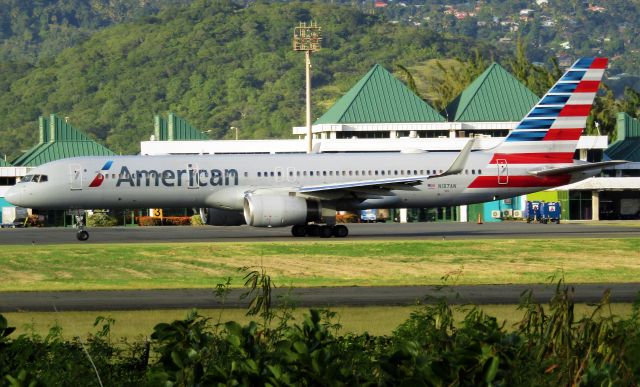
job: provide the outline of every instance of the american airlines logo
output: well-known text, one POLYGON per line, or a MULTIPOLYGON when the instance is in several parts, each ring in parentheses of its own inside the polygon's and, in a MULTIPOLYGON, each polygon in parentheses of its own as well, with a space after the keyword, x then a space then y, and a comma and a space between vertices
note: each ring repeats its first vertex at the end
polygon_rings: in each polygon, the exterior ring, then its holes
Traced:
POLYGON ((233 169, 226 169, 222 170, 218 169, 197 169, 192 164, 188 164, 188 169, 174 169, 158 170, 153 169, 145 170, 136 170, 132 172, 125 166, 122 166, 117 180, 116 187, 123 185, 131 187, 151 186, 156 187, 161 186, 168 187, 181 186, 185 185, 191 187, 198 186, 202 187, 209 186, 218 186, 239 185, 239 178, 237 170, 233 169))
POLYGON ((104 173, 108 171, 111 167, 114 161, 110 160, 105 163, 105 164, 101 169, 101 171, 97 173, 93 180, 92 181, 89 186, 93 188, 101 186, 104 180, 104 173))

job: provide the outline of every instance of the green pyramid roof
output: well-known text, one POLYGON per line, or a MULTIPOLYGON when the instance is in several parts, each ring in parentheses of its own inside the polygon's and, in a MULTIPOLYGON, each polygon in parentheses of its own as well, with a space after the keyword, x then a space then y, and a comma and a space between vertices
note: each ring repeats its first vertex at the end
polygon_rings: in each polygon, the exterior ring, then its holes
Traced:
POLYGON ((377 63, 376 65, 324 114, 313 124, 350 123, 390 123, 413 122, 444 122, 444 118, 435 110, 416 95, 390 73, 377 63))
POLYGON ((456 99, 445 108, 445 115, 452 121, 473 122, 520 121, 540 99, 518 80, 497 63, 493 63, 459 95, 456 99))
POLYGON ((39 138, 40 142, 20 157, 13 161, 14 166, 37 166, 52 161, 64 158, 82 156, 102 156, 115 155, 112 151, 94 141, 54 114, 51 114, 49 119, 40 116, 39 123, 39 138))
POLYGON ((188 123, 187 121, 173 113, 169 113, 167 121, 158 115, 155 116, 154 125, 154 136, 157 141, 166 141, 203 140, 208 140, 209 138, 199 130, 188 123))
POLYGON ((640 120, 634 118, 623 112, 618 114, 617 121, 617 141, 609 146, 605 151, 605 153, 611 160, 625 160, 635 162, 640 162, 640 120))

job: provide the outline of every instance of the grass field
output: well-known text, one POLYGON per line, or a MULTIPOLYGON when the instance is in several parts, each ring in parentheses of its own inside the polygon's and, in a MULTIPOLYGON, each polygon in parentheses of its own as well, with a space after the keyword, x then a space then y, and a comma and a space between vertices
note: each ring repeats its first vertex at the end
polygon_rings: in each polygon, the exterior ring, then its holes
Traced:
POLYGON ((0 252, 0 291, 181 288, 212 287, 231 276, 233 286, 241 286, 242 267, 263 265, 277 286, 307 287, 311 286, 418 285, 441 284, 443 276, 455 275, 459 284, 546 283, 550 275, 562 269, 567 282, 581 283, 604 282, 636 282, 640 276, 640 238, 620 239, 564 239, 560 241, 534 240, 396 241, 324 241, 231 243, 104 244, 95 245, 3 246, 0 252))
MULTIPOLYGON (((62 328, 63 336, 68 339, 77 336, 85 337, 88 333, 97 331, 93 324, 98 316, 109 317, 115 320, 112 330, 113 337, 131 339, 150 336, 156 324, 185 318, 188 310, 154 310, 150 311, 59 312, 34 312, 4 313, 11 326, 17 327, 15 336, 22 334, 35 334, 46 336, 50 328, 57 324, 62 328)), ((355 308, 337 307, 330 309, 338 314, 335 321, 342 326, 341 333, 362 333, 366 331, 375 335, 390 335, 418 306, 407 307, 361 307, 355 308)), ((480 308, 489 315, 493 316, 508 329, 522 319, 524 313, 517 309, 517 305, 484 305, 480 308)), ((211 324, 232 320, 244 323, 249 321, 244 309, 233 309, 219 310, 205 309, 198 312, 203 315, 211 318, 211 324)), ((630 304, 611 304, 611 311, 614 315, 627 318, 631 314, 632 308, 630 304)), ((575 311, 577 319, 594 309, 586 304, 577 304, 575 311)), ((294 310, 295 322, 300 322, 303 315, 309 312, 305 309, 294 310)), ((464 315, 463 307, 454 307, 455 315, 459 321, 464 315)))

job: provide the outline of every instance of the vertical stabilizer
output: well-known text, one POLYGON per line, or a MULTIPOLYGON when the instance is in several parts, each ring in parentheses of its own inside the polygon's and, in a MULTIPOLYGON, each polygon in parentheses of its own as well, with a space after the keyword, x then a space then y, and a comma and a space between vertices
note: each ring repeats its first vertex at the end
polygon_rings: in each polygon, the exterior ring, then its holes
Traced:
POLYGON ((556 83, 532 109, 506 138, 504 142, 495 149, 496 153, 492 162, 499 158, 511 164, 555 164, 572 163, 574 153, 579 139, 586 126, 586 121, 607 64, 607 58, 581 58, 574 63, 556 83))

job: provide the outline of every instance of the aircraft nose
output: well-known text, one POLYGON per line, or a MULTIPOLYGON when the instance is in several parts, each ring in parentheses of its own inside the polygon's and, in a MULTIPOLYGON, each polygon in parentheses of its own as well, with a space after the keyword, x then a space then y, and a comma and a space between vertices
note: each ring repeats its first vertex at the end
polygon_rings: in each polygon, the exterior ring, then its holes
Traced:
POLYGON ((19 186, 14 186, 10 188, 9 188, 5 194, 4 198, 10 203, 16 206, 21 206, 22 202, 22 191, 19 186))

